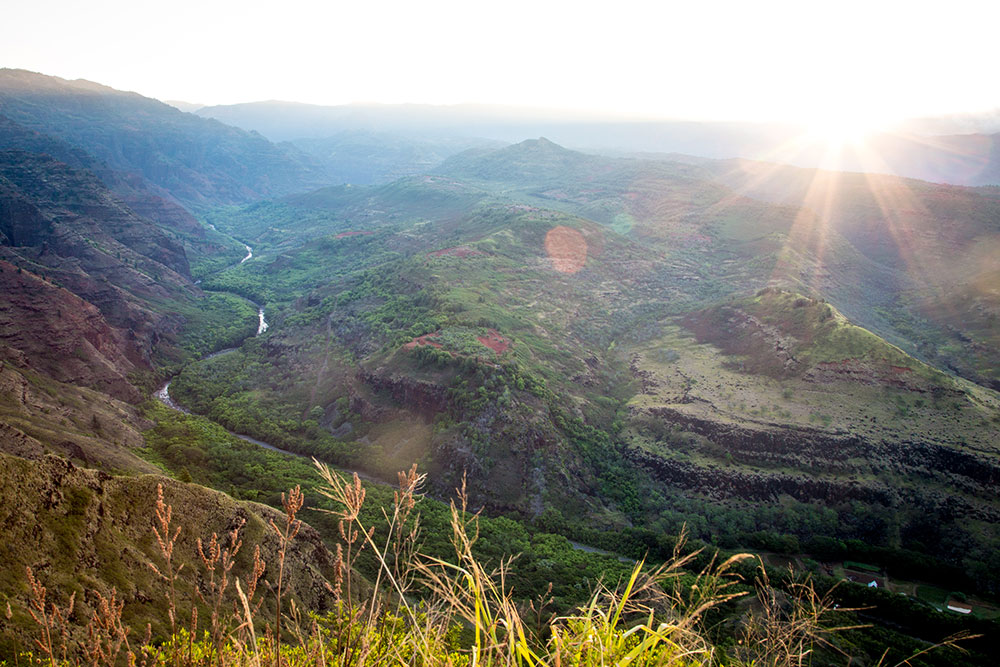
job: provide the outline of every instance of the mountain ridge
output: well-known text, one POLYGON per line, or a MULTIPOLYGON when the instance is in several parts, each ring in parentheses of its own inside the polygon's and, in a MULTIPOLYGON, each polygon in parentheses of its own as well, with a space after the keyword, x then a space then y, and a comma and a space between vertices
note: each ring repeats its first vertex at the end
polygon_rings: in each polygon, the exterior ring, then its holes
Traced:
POLYGON ((179 110, 156 100, 102 86, 79 85, 52 77, 20 70, 2 69, 0 73, 0 113, 24 127, 59 138, 85 150, 115 170, 136 173, 182 202, 195 206, 222 203, 246 202, 263 195, 279 195, 323 184, 322 171, 257 135, 179 110))

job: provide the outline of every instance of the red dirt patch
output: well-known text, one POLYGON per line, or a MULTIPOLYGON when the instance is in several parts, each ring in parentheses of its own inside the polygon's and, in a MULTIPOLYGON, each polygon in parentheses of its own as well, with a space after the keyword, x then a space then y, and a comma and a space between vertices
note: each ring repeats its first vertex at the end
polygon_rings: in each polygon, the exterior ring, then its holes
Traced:
POLYGON ((499 355, 501 355, 511 346, 511 341, 493 329, 489 329, 486 336, 477 336, 477 340, 484 345, 488 347, 499 355))
POLYGON ((454 256, 464 258, 483 255, 483 252, 464 246, 458 246, 456 247, 448 248, 430 252, 429 255, 437 257, 444 256, 454 256))
POLYGON ((441 349, 443 345, 435 340, 438 334, 436 331, 435 333, 425 334, 416 338, 412 341, 403 345, 403 349, 414 349, 415 347, 427 345, 441 349))
POLYGON ((363 235, 370 235, 374 233, 373 231, 348 231, 346 232, 339 233, 334 236, 335 239, 363 235))

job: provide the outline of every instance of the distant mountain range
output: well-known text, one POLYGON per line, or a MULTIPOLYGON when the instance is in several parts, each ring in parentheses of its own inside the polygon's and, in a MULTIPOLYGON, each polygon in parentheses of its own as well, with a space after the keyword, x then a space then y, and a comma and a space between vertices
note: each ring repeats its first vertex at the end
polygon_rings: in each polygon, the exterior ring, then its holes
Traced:
POLYGON ((1000 134, 1000 122, 996 114, 952 118, 924 119, 902 125, 901 132, 876 135, 867 141, 877 159, 848 150, 831 164, 828 145, 816 139, 802 139, 809 132, 802 126, 780 123, 661 121, 475 105, 434 106, 428 105, 363 105, 321 106, 287 102, 269 101, 200 108, 194 113, 262 134, 275 141, 295 140, 296 146, 313 154, 312 141, 357 132, 387 132, 406 139, 432 142, 480 139, 509 143, 544 135, 559 144, 586 150, 625 153, 680 153, 712 158, 743 158, 783 162, 802 167, 822 166, 844 170, 884 173, 962 185, 1000 185, 1000 134))

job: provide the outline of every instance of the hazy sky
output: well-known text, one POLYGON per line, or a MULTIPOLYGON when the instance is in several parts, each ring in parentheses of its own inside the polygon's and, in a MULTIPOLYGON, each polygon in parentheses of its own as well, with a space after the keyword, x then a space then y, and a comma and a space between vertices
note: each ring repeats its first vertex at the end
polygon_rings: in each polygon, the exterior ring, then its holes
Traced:
POLYGON ((808 1, 674 2, 506 0, 499 2, 433 0, 305 2, 301 0, 216 2, 210 0, 158 2, 142 0, 5 0, 0 64, 71 78, 85 78, 153 97, 216 104, 275 98, 328 105, 358 101, 440 103, 476 102, 629 112, 667 117, 800 120, 837 119, 881 120, 890 117, 999 108, 997 27, 1000 23, 1000 3, 994 0, 934 2, 862 0, 808 1))

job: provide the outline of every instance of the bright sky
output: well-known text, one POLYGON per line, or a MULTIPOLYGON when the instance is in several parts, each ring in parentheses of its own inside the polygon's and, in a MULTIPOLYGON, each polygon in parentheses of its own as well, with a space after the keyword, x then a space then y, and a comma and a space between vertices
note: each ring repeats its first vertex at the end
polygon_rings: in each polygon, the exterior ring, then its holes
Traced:
POLYGON ((9 0, 4 3, 4 36, 0 43, 0 66, 23 68, 68 78, 84 78, 157 98, 216 104, 275 99, 324 104, 355 102, 486 103, 609 111, 678 118, 820 121, 830 118, 874 122, 906 116, 983 110, 1000 107, 996 27, 1000 24, 1000 3, 993 0, 906 0, 674 1, 427 0, 227 1, 67 0, 9 0))

